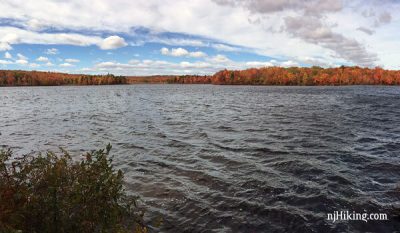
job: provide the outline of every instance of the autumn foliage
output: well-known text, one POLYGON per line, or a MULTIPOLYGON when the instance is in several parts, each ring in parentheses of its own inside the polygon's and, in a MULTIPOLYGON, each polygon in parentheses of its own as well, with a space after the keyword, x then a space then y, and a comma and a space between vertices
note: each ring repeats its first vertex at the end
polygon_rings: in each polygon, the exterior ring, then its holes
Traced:
POLYGON ((218 84, 243 85, 400 85, 400 71, 395 71, 385 70, 381 68, 374 68, 374 69, 355 67, 345 67, 344 66, 337 68, 329 68, 325 69, 320 67, 303 68, 295 67, 288 68, 276 67, 270 67, 255 69, 256 68, 239 71, 232 71, 224 70, 218 72, 211 77, 211 84, 218 84))
POLYGON ((307 68, 293 67, 287 68, 277 67, 253 68, 245 70, 234 70, 236 71, 224 70, 220 71, 211 76, 190 75, 178 76, 161 76, 139 77, 128 77, 128 83, 161 83, 184 84, 205 84, 228 85, 306 85, 310 86, 315 85, 400 85, 400 71, 385 70, 378 67, 373 69, 357 67, 347 67, 344 66, 336 68, 329 68, 313 67, 307 68))
POLYGON ((111 74, 103 75, 91 75, 71 74, 50 72, 28 71, 1 70, 0 70, 0 86, 47 86, 70 85, 103 85, 122 84, 126 84, 126 78, 122 76, 115 76, 111 74))
POLYGON ((185 84, 205 84, 228 85, 310 85, 400 85, 400 71, 390 70, 385 70, 379 67, 375 68, 347 67, 343 66, 336 68, 306 67, 292 67, 288 68, 278 67, 253 68, 244 70, 222 70, 210 76, 194 75, 167 75, 145 76, 115 76, 110 74, 106 75, 89 75, 28 71, 0 71, 0 86, 37 86, 60 85, 99 85, 122 84, 156 83, 185 84))

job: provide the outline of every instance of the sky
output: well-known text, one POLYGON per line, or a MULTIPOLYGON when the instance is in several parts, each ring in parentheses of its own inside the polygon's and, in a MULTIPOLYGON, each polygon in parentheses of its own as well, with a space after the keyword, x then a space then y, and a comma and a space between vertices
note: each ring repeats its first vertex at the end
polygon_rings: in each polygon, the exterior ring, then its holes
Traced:
POLYGON ((196 74, 200 75, 211 74, 222 69, 244 69, 254 67, 277 66, 285 67, 296 66, 310 66, 335 67, 343 65, 350 66, 374 67, 378 66, 388 69, 400 69, 400 0, 111 0, 0 0, 0 69, 32 70, 95 74, 111 73, 117 75, 196 74))

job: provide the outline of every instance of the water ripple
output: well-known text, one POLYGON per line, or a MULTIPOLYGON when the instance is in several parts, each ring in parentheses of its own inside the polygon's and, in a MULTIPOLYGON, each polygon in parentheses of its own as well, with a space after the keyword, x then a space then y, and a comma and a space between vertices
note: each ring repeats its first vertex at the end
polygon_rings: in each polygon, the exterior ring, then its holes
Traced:
POLYGON ((391 215, 392 206, 400 206, 400 194, 396 192, 400 179, 400 106, 400 87, 259 87, 237 86, 181 85, 136 85, 135 86, 39 87, 0 88, 0 131, 1 147, 10 147, 19 153, 30 153, 49 149, 56 150, 61 146, 77 153, 103 147, 109 142, 113 144, 116 166, 124 170, 128 190, 139 194, 148 210, 147 220, 163 216, 165 222, 159 230, 165 232, 391 232, 400 229, 400 222, 391 215), (389 222, 327 222, 326 215, 336 210, 381 212, 389 214, 389 222))

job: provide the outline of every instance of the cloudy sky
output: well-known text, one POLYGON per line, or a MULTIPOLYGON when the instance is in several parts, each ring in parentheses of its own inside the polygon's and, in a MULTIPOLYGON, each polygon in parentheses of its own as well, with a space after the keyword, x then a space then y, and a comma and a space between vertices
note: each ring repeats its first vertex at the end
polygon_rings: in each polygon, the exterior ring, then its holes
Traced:
POLYGON ((129 75, 168 74, 209 74, 224 68, 233 69, 268 66, 308 66, 317 65, 327 67, 346 65, 357 65, 367 67, 379 66, 390 69, 400 69, 400 0, 394 0, 141 0, 52 0, 1 0, 0 5, 0 69, 44 70, 77 73, 109 73, 129 75))

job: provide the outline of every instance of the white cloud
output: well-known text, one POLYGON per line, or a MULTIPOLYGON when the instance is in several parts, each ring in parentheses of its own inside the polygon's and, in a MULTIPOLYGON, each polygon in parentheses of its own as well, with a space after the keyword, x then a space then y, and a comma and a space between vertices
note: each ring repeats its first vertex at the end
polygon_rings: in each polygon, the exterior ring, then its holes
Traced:
POLYGON ((5 52, 4 57, 7 59, 12 59, 12 55, 8 52, 5 52))
POLYGON ((310 0, 306 1, 282 0, 194 0, 190 1, 182 0, 144 0, 127 1, 123 0, 114 0, 82 1, 74 0, 62 2, 62 11, 60 11, 60 1, 39 0, 33 1, 0 1, 1 18, 23 22, 27 25, 29 30, 10 27, 0 27, 0 50, 11 50, 13 44, 24 43, 51 44, 70 44, 82 46, 100 45, 104 39, 96 33, 92 36, 80 35, 76 33, 53 33, 37 32, 47 27, 72 31, 87 31, 91 32, 106 31, 115 34, 131 33, 133 28, 149 28, 150 32, 143 42, 153 41, 173 46, 210 46, 221 51, 235 50, 219 45, 213 46, 213 43, 226 44, 240 48, 249 47, 256 53, 288 60, 293 60, 299 57, 320 57, 329 63, 365 64, 375 62, 395 65, 396 55, 388 56, 384 54, 400 52, 397 41, 399 37, 398 28, 400 4, 395 1, 372 1, 310 0), (284 18, 300 19, 308 14, 321 25, 317 28, 307 27, 306 23, 301 24, 299 29, 288 28, 284 18), (186 39, 160 38, 156 34, 161 32, 172 32, 190 35, 186 39), (380 26, 373 35, 362 33, 355 28, 372 28, 376 19, 380 26), (318 43, 310 37, 325 34, 331 36, 333 44, 326 39, 318 43), (341 50, 342 47, 356 50, 354 56, 341 50), (375 13, 367 12, 368 18, 363 17, 363 12, 372 8, 375 13), (14 34, 18 36, 13 38, 4 35, 14 34), (347 22, 357 22, 356 26, 347 22), (377 53, 376 62, 374 56, 368 57, 377 53))
POLYGON ((12 64, 12 62, 8 60, 0 60, 0 65, 5 65, 12 64))
POLYGON ((225 55, 219 54, 217 55, 212 57, 208 59, 209 61, 219 63, 224 63, 231 62, 231 60, 227 57, 225 55))
POLYGON ((42 24, 39 20, 35 19, 30 19, 27 23, 27 27, 32 30, 34 31, 38 31, 42 29, 44 25, 45 24, 42 24))
POLYGON ((15 61, 15 63, 21 65, 25 65, 29 63, 27 60, 21 59, 19 59, 15 61))
POLYGON ((197 69, 212 68, 212 65, 210 63, 204 62, 189 62, 183 61, 185 62, 180 62, 179 65, 183 68, 193 68, 197 69))
POLYGON ((135 59, 130 61, 127 63, 120 63, 112 61, 101 62, 96 64, 94 67, 83 70, 82 71, 90 72, 99 73, 111 72, 116 74, 131 75, 144 75, 167 74, 207 74, 212 73, 219 68, 214 67, 210 64, 206 62, 187 62, 187 61, 176 63, 159 60, 139 60, 135 59))
POLYGON ((183 48, 173 48, 170 50, 167 48, 164 47, 160 49, 161 54, 169 56, 180 57, 184 56, 198 58, 207 56, 208 55, 201 51, 190 52, 187 50, 183 48))
POLYGON ((6 32, 2 35, 4 35, 1 39, 0 41, 4 43, 10 43, 8 44, 16 43, 20 41, 20 39, 16 32, 12 31, 8 31, 7 29, 9 28, 0 28, 0 29, 4 29, 2 31, 6 32))
POLYGON ((70 67, 75 66, 73 64, 69 63, 63 63, 58 66, 63 67, 70 67))
POLYGON ((324 60, 324 59, 312 57, 301 57, 297 59, 299 62, 304 63, 311 66, 318 66, 327 68, 328 67, 335 67, 335 65, 334 63, 330 63, 324 60))
POLYGON ((54 66, 54 64, 50 62, 48 62, 44 65, 49 66, 54 66))
POLYGON ((189 55, 191 57, 198 58, 202 57, 206 57, 207 55, 207 54, 201 51, 198 51, 194 52, 190 52, 189 55))
POLYGON ((47 62, 50 60, 46 57, 41 56, 37 58, 36 61, 43 62, 47 62))
POLYGON ((106 61, 97 63, 91 68, 87 67, 81 70, 81 72, 90 73, 111 73, 121 75, 147 75, 168 74, 173 75, 192 74, 209 75, 224 69, 244 69, 258 67, 278 66, 287 67, 298 64, 296 62, 288 60, 278 61, 274 60, 266 61, 255 61, 241 62, 233 61, 223 56, 216 56, 211 58, 207 58, 206 61, 188 62, 190 61, 175 62, 171 62, 160 60, 151 60, 147 59, 143 60, 133 59, 126 63, 122 63, 113 61, 106 61), (215 62, 215 60, 219 60, 219 62, 215 62))
POLYGON ((35 63, 31 63, 30 62, 29 67, 34 68, 40 67, 40 64, 35 63))
MULTIPOLYGON (((75 33, 43 33, 35 31, 31 31, 19 28, 13 27, 0 27, 0 51, 8 50, 12 49, 11 45, 14 44, 24 43, 29 44, 47 44, 51 45, 60 44, 82 46, 98 45, 102 50, 114 49, 126 46, 127 44, 123 38, 118 36, 111 36, 104 39, 98 36, 88 36, 75 33)), ((56 48, 47 49, 45 53, 51 55, 58 54, 58 50, 56 48)))
POLYGON ((8 45, 15 44, 25 43, 26 44, 60 44, 82 46, 86 46, 98 44, 102 41, 102 38, 97 36, 88 36, 75 33, 42 33, 14 27, 0 27, 0 43, 8 45))
POLYGON ((189 55, 189 53, 186 49, 180 48, 175 48, 177 49, 172 49, 169 53, 168 55, 179 57, 180 56, 185 56, 189 55))
POLYGON ((169 55, 170 52, 168 48, 163 47, 163 48, 160 49, 161 54, 165 55, 169 55))
POLYGON ((232 52, 237 51, 241 51, 242 49, 240 48, 227 45, 216 43, 218 44, 213 44, 210 46, 217 50, 222 51, 232 52))
POLYGON ((299 66, 299 65, 298 63, 294 61, 289 60, 284 62, 283 63, 282 61, 281 66, 286 67, 292 67, 299 66))
POLYGON ((249 61, 251 62, 246 62, 246 66, 254 68, 265 67, 275 66, 274 65, 274 64, 270 62, 266 62, 254 61, 249 61))
POLYGON ((0 42, 0 51, 2 51, 11 50, 12 48, 10 44, 6 42, 0 42))
POLYGON ((124 38, 117 36, 111 36, 106 38, 98 44, 99 46, 102 50, 106 50, 115 49, 127 46, 127 44, 124 39, 124 38))
POLYGON ((285 30, 291 35, 307 42, 313 44, 323 47, 332 51, 338 56, 350 62, 364 66, 374 66, 377 60, 376 54, 369 52, 361 43, 354 39, 351 39, 341 34, 336 32, 319 20, 318 16, 312 15, 302 15, 294 17, 289 16, 284 19, 285 25, 285 30))
POLYGON ((170 53, 171 56, 177 56, 177 57, 181 56, 185 56, 189 55, 189 53, 186 49, 180 48, 175 48, 177 49, 172 49, 170 53))
POLYGON ((51 49, 47 49, 45 52, 45 54, 51 55, 55 55, 59 53, 58 49, 54 48, 49 48, 51 49))
POLYGON ((177 38, 161 38, 154 36, 153 37, 147 38, 146 39, 147 42, 159 43, 168 45, 173 46, 184 46, 201 47, 205 47, 209 45, 210 44, 206 42, 199 39, 195 39, 177 38))
POLYGON ((20 60, 28 60, 28 58, 22 54, 20 53, 18 53, 17 56, 20 60))
POLYGON ((70 63, 77 63, 81 61, 78 59, 73 59, 69 58, 71 59, 65 59, 65 62, 70 63))

